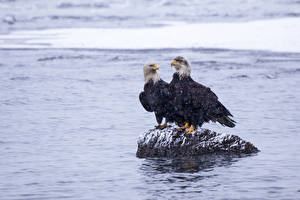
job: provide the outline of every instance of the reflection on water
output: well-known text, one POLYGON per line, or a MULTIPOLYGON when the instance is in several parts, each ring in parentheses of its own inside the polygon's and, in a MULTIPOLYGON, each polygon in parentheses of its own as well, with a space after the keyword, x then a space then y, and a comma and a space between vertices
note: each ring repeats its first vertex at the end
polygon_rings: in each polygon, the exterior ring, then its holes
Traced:
POLYGON ((208 190, 214 190, 214 188, 222 185, 213 181, 219 176, 218 168, 230 168, 230 166, 247 156, 237 155, 220 154, 218 155, 207 155, 196 157, 174 158, 160 158, 144 159, 140 168, 139 171, 143 176, 144 183, 152 189, 147 190, 150 199, 157 198, 176 199, 183 198, 187 195, 191 196, 196 195, 196 196, 208 190))
POLYGON ((216 167, 222 167, 229 166, 233 163, 238 161, 238 159, 245 156, 239 155, 234 155, 222 154, 216 155, 205 155, 197 157, 169 158, 159 158, 145 159, 141 167, 141 171, 144 171, 148 176, 149 174, 147 172, 158 174, 163 173, 173 173, 171 172, 180 173, 192 173, 204 171, 206 172, 212 170, 216 167))

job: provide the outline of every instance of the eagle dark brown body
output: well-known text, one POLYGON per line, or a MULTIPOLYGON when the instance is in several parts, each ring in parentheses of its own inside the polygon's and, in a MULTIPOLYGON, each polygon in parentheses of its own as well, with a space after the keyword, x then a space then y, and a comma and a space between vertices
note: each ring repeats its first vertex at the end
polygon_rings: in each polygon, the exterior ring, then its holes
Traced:
POLYGON ((161 125, 163 118, 166 118, 166 122, 170 122, 170 119, 168 119, 169 114, 168 114, 171 107, 170 102, 170 98, 169 85, 166 81, 160 80, 154 83, 154 81, 153 80, 149 80, 144 86, 144 91, 140 93, 139 98, 141 103, 145 109, 149 112, 154 112, 156 117, 157 123, 161 125))
POLYGON ((190 76, 191 70, 189 62, 184 58, 179 56, 174 59, 174 61, 170 64, 175 67, 176 71, 173 76, 173 79, 170 84, 170 91, 172 98, 174 109, 179 115, 183 117, 186 125, 178 129, 183 129, 190 128, 185 131, 188 133, 194 132, 197 127, 202 126, 204 122, 210 122, 208 121, 218 122, 224 126, 233 127, 235 126, 235 121, 231 119, 232 115, 226 107, 222 103, 218 101, 218 97, 207 87, 201 84, 194 81, 190 76))
POLYGON ((172 96, 174 104, 175 109, 179 115, 183 116, 186 122, 195 126, 199 126, 201 127, 203 123, 211 121, 215 122, 217 121, 221 124, 230 127, 234 127, 235 125, 233 120, 230 120, 229 116, 232 116, 222 103, 218 101, 218 97, 208 88, 196 82, 189 76, 180 77, 178 73, 174 73, 173 78, 170 84, 170 92, 172 96))
POLYGON ((156 64, 152 63, 147 63, 149 64, 144 65, 144 74, 145 80, 144 91, 139 94, 139 99, 144 108, 149 112, 154 112, 158 125, 157 127, 162 129, 167 127, 167 122, 173 122, 184 123, 183 117, 177 114, 174 109, 173 101, 172 101, 168 83, 162 80, 156 72, 159 68, 156 64), (165 124, 161 125, 163 118, 165 118, 165 124))

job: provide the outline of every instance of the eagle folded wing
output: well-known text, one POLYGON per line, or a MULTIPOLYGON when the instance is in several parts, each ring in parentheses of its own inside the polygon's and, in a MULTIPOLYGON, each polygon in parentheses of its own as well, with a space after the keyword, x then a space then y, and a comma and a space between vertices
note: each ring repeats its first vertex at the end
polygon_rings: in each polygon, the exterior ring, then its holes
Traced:
POLYGON ((154 111, 150 108, 152 107, 150 106, 146 96, 145 92, 141 92, 139 95, 139 99, 141 103, 145 110, 149 112, 153 112, 154 111))

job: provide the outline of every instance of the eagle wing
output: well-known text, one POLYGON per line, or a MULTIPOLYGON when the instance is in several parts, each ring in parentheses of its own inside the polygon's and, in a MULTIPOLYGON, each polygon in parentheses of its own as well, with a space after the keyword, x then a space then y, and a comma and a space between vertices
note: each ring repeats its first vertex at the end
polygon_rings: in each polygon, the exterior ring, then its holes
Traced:
POLYGON ((194 81, 192 81, 190 85, 191 90, 192 94, 192 104, 194 109, 203 109, 205 112, 205 119, 206 121, 210 121, 210 120, 214 122, 218 121, 221 124, 230 127, 234 127, 236 122, 229 117, 233 117, 229 110, 219 101, 217 95, 213 92, 212 92, 210 88, 206 87, 203 85, 194 81))
POLYGON ((141 92, 139 95, 139 99, 141 103, 145 110, 149 112, 153 112, 154 111, 150 108, 152 107, 150 106, 146 96, 145 92, 141 92))

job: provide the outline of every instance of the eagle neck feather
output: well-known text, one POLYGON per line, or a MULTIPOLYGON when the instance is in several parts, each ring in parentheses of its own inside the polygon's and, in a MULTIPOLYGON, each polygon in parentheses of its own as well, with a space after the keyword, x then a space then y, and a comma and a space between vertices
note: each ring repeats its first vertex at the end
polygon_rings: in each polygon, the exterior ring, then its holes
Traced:
POLYGON ((158 74, 156 73, 150 73, 152 74, 147 74, 145 77, 145 83, 147 83, 151 80, 152 80, 154 84, 160 80, 160 78, 158 74))
POLYGON ((177 73, 180 80, 185 78, 190 77, 190 73, 187 73, 183 71, 178 71, 180 72, 175 72, 177 73))
POLYGON ((179 74, 180 79, 184 78, 185 77, 189 77, 191 72, 191 68, 189 63, 187 61, 186 64, 183 68, 182 66, 179 71, 176 72, 179 74))

